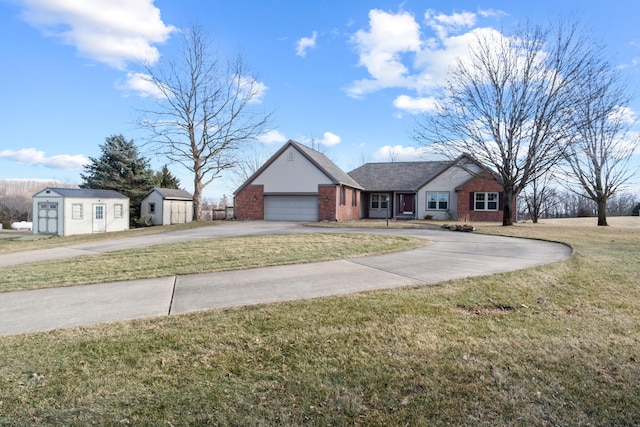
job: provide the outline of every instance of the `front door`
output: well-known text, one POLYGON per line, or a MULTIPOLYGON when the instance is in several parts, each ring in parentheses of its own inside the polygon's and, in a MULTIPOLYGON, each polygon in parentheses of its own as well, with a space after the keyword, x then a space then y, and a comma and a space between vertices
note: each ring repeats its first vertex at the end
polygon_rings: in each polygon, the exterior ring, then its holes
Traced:
POLYGON ((415 194, 399 194, 399 208, 401 214, 414 214, 414 202, 415 194))
POLYGON ((94 204, 93 207, 93 232, 106 232, 106 205, 102 204, 94 204))

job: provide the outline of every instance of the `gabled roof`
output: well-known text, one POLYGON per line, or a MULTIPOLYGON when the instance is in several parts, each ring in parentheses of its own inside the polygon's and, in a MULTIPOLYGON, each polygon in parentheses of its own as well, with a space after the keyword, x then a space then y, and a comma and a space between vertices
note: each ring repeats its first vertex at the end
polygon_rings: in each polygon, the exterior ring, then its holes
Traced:
POLYGON ((402 191, 415 192, 425 184, 449 167, 453 163, 450 161, 425 161, 423 162, 400 162, 378 163, 368 163, 357 168, 347 173, 369 192, 402 191))
POLYGON ((248 185, 275 161, 287 148, 292 147, 296 149, 300 153, 331 180, 333 184, 340 185, 344 185, 363 190, 362 186, 348 174, 343 171, 333 162, 323 154, 292 140, 290 140, 285 144, 260 168, 233 193, 237 194, 248 185))
POLYGON ((128 199, 128 197, 114 190, 97 189, 67 188, 58 188, 48 187, 35 194, 40 194, 48 190, 56 193, 64 197, 87 198, 121 198, 128 199))
POLYGON ((183 200, 192 201, 194 196, 185 190, 179 189, 173 189, 154 187, 143 197, 147 197, 150 194, 155 191, 161 195, 163 199, 168 200, 183 200))

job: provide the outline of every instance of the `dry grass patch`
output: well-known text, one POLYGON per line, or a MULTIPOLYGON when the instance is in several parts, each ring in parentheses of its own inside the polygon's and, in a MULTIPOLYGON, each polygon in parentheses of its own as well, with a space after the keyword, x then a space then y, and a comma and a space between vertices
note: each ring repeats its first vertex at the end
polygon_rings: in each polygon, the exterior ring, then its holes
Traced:
POLYGON ((0 338, 0 424, 98 425, 407 425, 506 426, 555 425, 634 426, 640 424, 640 292, 638 284, 640 228, 558 228, 554 226, 519 226, 496 229, 502 233, 565 241, 573 246, 576 255, 562 262, 516 272, 447 282, 439 285, 314 300, 232 309, 0 338))
POLYGON ((305 263, 371 255, 412 249, 428 244, 427 240, 409 237, 356 234, 311 233, 300 234, 249 236, 208 239, 156 246, 138 249, 116 251, 103 254, 12 266, 0 270, 0 291, 6 291, 98 283, 220 271, 278 265, 305 263))

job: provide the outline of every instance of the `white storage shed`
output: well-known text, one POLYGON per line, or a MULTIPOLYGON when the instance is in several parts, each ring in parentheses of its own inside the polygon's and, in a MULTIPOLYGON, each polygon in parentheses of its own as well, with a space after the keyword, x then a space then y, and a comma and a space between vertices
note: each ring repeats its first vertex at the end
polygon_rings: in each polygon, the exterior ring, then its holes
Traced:
POLYGON ((62 236, 129 230, 129 198, 114 190, 90 189, 56 188, 48 187, 32 196, 33 210, 33 234, 55 234, 62 236))
POLYGON ((191 222, 193 219, 193 196, 185 190, 154 187, 145 195, 141 202, 141 218, 149 217, 153 225, 167 225, 191 222))

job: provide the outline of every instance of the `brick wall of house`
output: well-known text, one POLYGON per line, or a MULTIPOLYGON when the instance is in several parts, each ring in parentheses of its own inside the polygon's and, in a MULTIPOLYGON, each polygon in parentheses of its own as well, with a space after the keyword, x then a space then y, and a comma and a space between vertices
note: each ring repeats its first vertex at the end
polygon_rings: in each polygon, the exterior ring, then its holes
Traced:
POLYGON ((261 185, 254 186, 250 185, 240 191, 235 197, 235 217, 239 220, 264 220, 264 187, 261 185))
MULTIPOLYGON (((338 193, 338 198, 337 221, 345 221, 356 220, 360 219, 360 190, 354 189, 355 188, 345 187, 345 199, 344 204, 340 204, 340 198, 338 193), (355 198, 355 205, 354 202, 354 196, 355 198)), ((340 187, 337 187, 339 192, 340 187)))
POLYGON ((339 201, 338 198, 338 187, 333 185, 318 185, 318 217, 319 221, 337 221, 336 212, 336 206, 339 201))
MULTIPOLYGON (((475 211, 471 209, 470 197, 470 193, 481 192, 497 192, 502 193, 503 189, 502 185, 494 180, 480 177, 476 177, 467 183, 457 192, 458 210, 458 220, 463 221, 478 222, 483 221, 498 222, 502 222, 503 218, 503 210, 491 211, 475 211)), ((512 211, 513 213, 513 219, 515 222, 516 208, 516 204, 514 199, 512 211)), ((500 201, 500 208, 502 205, 502 201, 500 201)), ((502 199, 502 194, 499 195, 502 199)))

